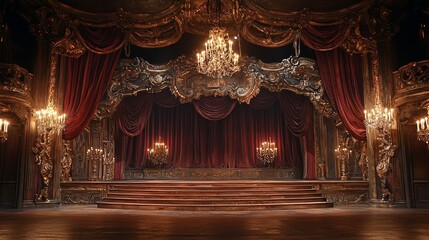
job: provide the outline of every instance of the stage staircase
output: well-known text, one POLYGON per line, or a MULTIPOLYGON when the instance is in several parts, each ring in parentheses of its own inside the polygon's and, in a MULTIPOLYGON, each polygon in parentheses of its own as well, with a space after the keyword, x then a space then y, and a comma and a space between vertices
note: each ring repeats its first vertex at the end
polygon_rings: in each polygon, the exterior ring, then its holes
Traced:
POLYGON ((302 209, 315 208, 326 208, 333 207, 333 203, 327 202, 325 198, 313 188, 313 185, 302 181, 271 181, 263 180, 257 181, 253 180, 243 181, 181 181, 162 180, 158 181, 125 182, 112 185, 106 197, 97 204, 99 208, 135 209, 148 210, 174 210, 197 211, 242 211, 265 210, 302 209))

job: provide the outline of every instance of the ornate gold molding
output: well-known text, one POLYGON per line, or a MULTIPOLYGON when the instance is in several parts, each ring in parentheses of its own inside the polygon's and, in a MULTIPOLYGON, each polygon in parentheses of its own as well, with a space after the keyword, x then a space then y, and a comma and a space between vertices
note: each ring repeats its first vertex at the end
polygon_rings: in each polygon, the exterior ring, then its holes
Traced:
POLYGON ((26 70, 14 64, 10 64, 0 63, 0 112, 11 112, 15 114, 23 123, 27 122, 32 113, 32 109, 33 101, 31 95, 31 83, 33 75, 26 70))
POLYGON ((392 194, 389 189, 387 176, 391 168, 391 160, 395 154, 397 146, 392 143, 392 138, 389 130, 385 130, 381 132, 377 138, 379 150, 379 156, 378 161, 376 167, 377 173, 381 181, 381 191, 382 197, 381 195, 383 201, 389 201, 387 200, 394 201, 390 194, 392 194))
POLYGON ((130 60, 122 60, 116 70, 111 84, 97 110, 96 117, 101 118, 107 117, 114 112, 124 96, 134 95, 141 91, 154 93, 168 87, 172 93, 183 103, 190 102, 203 96, 228 96, 243 103, 249 103, 252 98, 258 94, 261 86, 273 92, 288 90, 307 96, 320 113, 329 117, 338 117, 331 105, 325 99, 321 80, 315 63, 312 59, 291 57, 279 63, 264 63, 252 58, 243 58, 241 65, 241 71, 230 77, 219 79, 211 78, 197 72, 195 68, 195 61, 183 56, 167 64, 159 66, 152 65, 141 59, 137 58, 130 60))
POLYGON ((63 141, 63 157, 61 161, 61 181, 64 182, 72 181, 70 174, 73 158, 72 160, 72 155, 71 142, 69 141, 63 141))
POLYGON ((49 184, 52 177, 53 169, 53 164, 51 156, 51 147, 52 131, 43 134, 39 134, 34 147, 33 146, 32 150, 35 155, 37 165, 40 167, 40 171, 43 181, 43 186, 41 190, 40 194, 36 195, 36 201, 46 202, 49 201, 49 184))
POLYGON ((427 100, 429 95, 429 60, 423 60, 425 61, 412 62, 404 66, 400 67, 397 71, 393 72, 394 80, 394 106, 400 106, 406 104, 415 102, 419 102, 427 100))

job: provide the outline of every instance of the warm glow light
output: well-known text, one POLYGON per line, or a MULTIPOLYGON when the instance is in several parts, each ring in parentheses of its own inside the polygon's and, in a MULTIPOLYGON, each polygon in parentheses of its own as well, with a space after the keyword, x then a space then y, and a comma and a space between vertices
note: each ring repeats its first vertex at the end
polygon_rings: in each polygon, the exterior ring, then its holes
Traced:
POLYGON ((229 40, 229 36, 225 29, 217 27, 214 28, 209 31, 209 40, 205 44, 205 50, 204 50, 197 54, 197 70, 201 73, 214 78, 221 78, 225 76, 231 76, 234 72, 241 70, 238 64, 239 58, 238 54, 233 52, 233 42, 229 40))
POLYGON ((168 158, 167 160, 168 154, 168 147, 164 144, 166 143, 161 142, 161 141, 160 137, 158 142, 155 142, 155 146, 153 148, 149 149, 150 148, 147 149, 148 153, 148 159, 154 164, 160 166, 164 165, 168 163, 168 158))
POLYGON ((425 142, 428 146, 429 149, 429 117, 428 119, 429 113, 429 105, 427 108, 428 113, 427 111, 428 116, 416 121, 417 129, 417 139, 425 142))
POLYGON ((4 119, 0 119, 0 140, 1 142, 5 142, 7 140, 8 134, 8 129, 9 123, 8 121, 4 119))
POLYGON ((380 104, 376 104, 374 108, 368 111, 364 109, 365 124, 370 127, 372 127, 378 129, 389 129, 393 120, 393 109, 383 108, 380 104))
POLYGON ((56 131, 64 130, 65 124, 66 115, 64 114, 58 115, 57 111, 56 110, 53 106, 48 105, 48 107, 47 108, 36 111, 36 122, 38 133, 41 134, 46 133, 52 130, 58 130, 56 131))
POLYGON ((256 148, 256 156, 259 161, 266 165, 272 163, 277 157, 277 149, 275 144, 276 143, 271 141, 271 139, 270 137, 268 142, 264 141, 259 148, 256 148))

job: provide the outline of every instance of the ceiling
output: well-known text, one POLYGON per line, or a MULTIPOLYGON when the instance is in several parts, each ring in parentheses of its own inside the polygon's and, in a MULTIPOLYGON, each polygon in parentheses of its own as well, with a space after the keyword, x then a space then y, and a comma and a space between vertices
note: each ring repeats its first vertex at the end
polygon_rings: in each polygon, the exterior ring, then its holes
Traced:
MULTIPOLYGON (((39 10, 46 9, 50 16, 57 18, 68 27, 82 25, 104 27, 117 27, 123 30, 132 47, 132 56, 153 56, 154 63, 165 63, 168 59, 172 59, 183 54, 192 54, 196 46, 200 46, 205 39, 209 29, 217 24, 228 29, 230 35, 239 36, 243 53, 252 56, 268 61, 277 61, 286 55, 294 53, 291 45, 297 32, 309 25, 325 25, 347 24, 352 17, 367 14, 375 6, 385 6, 393 10, 393 21, 403 21, 404 17, 411 14, 409 5, 422 9, 429 9, 427 0, 314 0, 310 1, 296 0, 221 0, 219 6, 216 0, 91 0, 6 0, 3 6, 8 5, 31 25, 42 21, 41 17, 47 17, 39 10), (215 20, 219 15, 219 23, 215 20), (279 49, 284 52, 279 54, 279 49)), ((306 46, 302 45, 302 55, 311 57, 314 52, 305 50, 306 46)), ((408 41, 410 33, 405 32, 404 39, 408 41)), ((53 20, 49 17, 46 22, 53 20)))
POLYGON ((261 0, 184 0, 177 1, 171 0, 129 0, 125 1, 105 0, 17 0, 22 7, 21 11, 29 22, 35 21, 37 14, 36 10, 43 6, 48 8, 64 20, 83 25, 105 27, 115 26, 123 29, 132 44, 144 48, 156 48, 169 46, 179 41, 185 32, 200 35, 206 35, 211 27, 217 25, 227 28, 230 34, 239 35, 243 39, 253 44, 265 47, 279 47, 284 46, 292 42, 296 32, 310 24, 317 25, 331 25, 344 23, 352 15, 358 15, 365 12, 376 3, 385 2, 390 4, 396 0, 315 0, 311 1, 293 0, 279 0, 275 1, 261 0))

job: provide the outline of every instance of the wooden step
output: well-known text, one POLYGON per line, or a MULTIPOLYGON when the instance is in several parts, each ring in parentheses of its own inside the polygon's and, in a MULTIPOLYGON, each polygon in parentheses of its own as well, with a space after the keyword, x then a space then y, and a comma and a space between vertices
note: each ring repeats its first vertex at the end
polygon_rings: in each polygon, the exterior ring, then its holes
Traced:
POLYGON ((313 187, 313 185, 300 182, 270 181, 170 181, 147 181, 126 183, 126 181, 112 185, 105 198, 97 204, 99 208, 117 208, 151 210, 161 210, 230 211, 237 210, 241 211, 252 210, 272 210, 332 207, 334 205, 326 201, 313 187))
POLYGON ((315 202, 293 203, 283 203, 261 204, 196 204, 152 204, 130 203, 126 203, 106 202, 108 201, 98 203, 98 208, 106 208, 127 209, 150 210, 164 210, 197 211, 243 211, 266 210, 278 210, 297 209, 320 208, 328 208, 333 207, 333 204, 328 202, 315 202))
POLYGON ((181 199, 173 198, 161 198, 163 199, 155 198, 141 198, 119 197, 109 197, 103 200, 109 202, 137 203, 149 203, 153 204, 158 203, 162 203, 175 204, 173 203, 182 204, 253 204, 262 203, 266 204, 271 203, 287 203, 310 202, 323 202, 327 200, 322 197, 309 197, 271 198, 250 198, 244 199, 240 198, 230 199, 210 199, 204 198, 200 199, 196 198, 179 198, 181 199))
POLYGON ((182 193, 183 192, 173 193, 137 193, 129 192, 131 193, 114 192, 110 192, 109 195, 111 197, 119 197, 124 196, 132 198, 165 198, 171 197, 178 198, 196 198, 194 197, 203 198, 222 198, 226 199, 233 198, 243 198, 241 199, 250 198, 261 197, 265 198, 270 197, 284 198, 293 197, 297 197, 301 196, 304 197, 317 197, 321 195, 315 192, 301 193, 262 193, 260 192, 252 193, 207 193, 201 194, 201 192, 196 192, 192 193, 188 192, 182 193))

